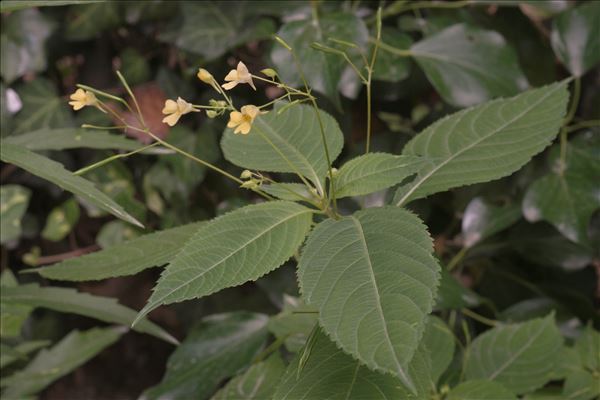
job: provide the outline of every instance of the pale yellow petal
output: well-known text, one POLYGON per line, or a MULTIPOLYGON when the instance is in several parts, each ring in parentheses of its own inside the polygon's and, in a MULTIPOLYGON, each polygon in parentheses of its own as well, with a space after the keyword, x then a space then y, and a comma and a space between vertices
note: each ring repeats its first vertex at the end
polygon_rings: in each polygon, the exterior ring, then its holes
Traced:
POLYGON ((186 114, 192 111, 193 109, 192 104, 189 103, 180 97, 178 97, 177 102, 177 109, 180 114, 186 114))
POLYGON ((230 121, 232 121, 239 124, 240 123, 243 121, 243 114, 237 111, 234 111, 230 113, 230 121))
POLYGON ((233 81, 233 82, 226 83, 222 85, 221 86, 226 90, 230 90, 234 88, 238 83, 237 81, 233 81))
POLYGON ((254 84, 251 76, 250 76, 247 82, 255 91, 257 90, 254 84))
POLYGON ((172 113, 174 114, 169 115, 164 118, 163 118, 162 122, 167 124, 172 127, 173 126, 177 123, 180 117, 180 114, 176 113, 172 113))
POLYGON ((249 133, 251 129, 251 125, 249 122, 245 122, 239 125, 239 126, 234 133, 238 133, 239 132, 245 135, 249 133))
POLYGON ((245 77, 249 75, 249 71, 245 64, 241 61, 239 61, 237 66, 236 71, 238 75, 240 78, 245 77))
POLYGON ((70 99, 73 100, 80 101, 84 101, 86 97, 85 91, 83 89, 79 88, 74 93, 70 95, 70 99))
POLYGON ((85 104, 89 106, 94 105, 98 102, 97 101, 95 94, 91 92, 85 92, 85 104))
POLYGON ((253 121, 260 112, 259 108, 253 105, 246 105, 241 108, 242 113, 250 117, 252 121, 253 121))
POLYGON ((235 70, 231 70, 224 79, 226 81, 235 81, 239 79, 238 72, 235 70))
POLYGON ((173 100, 169 99, 165 101, 165 105, 162 111, 163 114, 171 114, 177 111, 178 110, 177 103, 173 100))
POLYGON ((79 110, 84 107, 85 104, 83 102, 79 101, 70 101, 69 103, 73 108, 75 111, 79 110))

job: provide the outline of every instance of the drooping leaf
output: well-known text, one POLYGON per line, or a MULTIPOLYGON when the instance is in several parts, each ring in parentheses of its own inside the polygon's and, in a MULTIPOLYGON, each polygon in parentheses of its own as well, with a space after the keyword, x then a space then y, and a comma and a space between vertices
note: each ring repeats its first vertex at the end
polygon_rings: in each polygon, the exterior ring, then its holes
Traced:
POLYGON ((158 306, 205 296, 225 288, 239 285, 251 280, 255 280, 278 267, 291 257, 303 241, 310 228, 312 218, 312 210, 292 202, 281 201, 264 203, 241 208, 216 219, 200 227, 163 272, 148 302, 138 316, 143 316, 158 306))
POLYGON ((85 363, 103 350, 117 341, 124 332, 122 328, 95 328, 84 332, 73 331, 50 349, 40 351, 34 359, 28 364, 26 368, 0 380, 0 385, 5 388, 2 393, 3 397, 9 399, 20 398, 37 393, 59 378, 66 375, 85 363))
POLYGON ((593 67, 600 62, 600 42, 597 37, 600 37, 600 7, 594 2, 588 2, 578 7, 567 10, 556 17, 553 21, 553 26, 551 36, 551 43, 555 53, 561 61, 574 76, 580 77, 593 67))
POLYGON ((203 223, 199 222, 149 234, 97 252, 65 260, 53 265, 32 270, 49 279, 69 281, 80 281, 99 280, 114 277, 132 275, 150 267, 163 265, 172 260, 187 241, 192 237, 203 223))
POLYGON ((71 112, 69 111, 67 101, 59 97, 53 83, 43 78, 38 78, 20 87, 17 91, 22 103, 22 108, 16 115, 14 121, 14 129, 13 134, 20 134, 44 128, 61 128, 72 126, 71 112))
POLYGON ((0 148, 0 156, 2 161, 13 164, 55 184, 62 188, 71 192, 103 210, 107 211, 117 217, 138 226, 143 227, 143 225, 125 211, 124 209, 105 194, 100 191, 90 182, 80 177, 73 174, 64 168, 61 164, 16 145, 2 142, 0 148))
POLYGON ((431 387, 428 379, 429 365, 426 351, 417 352, 408 370, 412 377, 418 390, 416 396, 404 388, 401 381, 392 375, 375 372, 366 367, 337 347, 323 332, 319 330, 315 339, 313 349, 305 365, 299 370, 300 355, 296 356, 285 373, 278 387, 274 398, 280 400, 315 400, 328 399, 332 400, 353 399, 385 400, 398 399, 415 399, 424 400, 429 399, 429 391, 431 387))
MULTIPOLYGON (((279 114, 280 107, 276 107, 265 115, 259 116, 254 122, 251 132, 247 135, 235 135, 232 129, 225 130, 221 144, 226 160, 244 168, 263 171, 278 172, 300 173, 310 180, 318 189, 322 189, 324 177, 328 169, 321 133, 315 110, 311 107, 304 105, 295 105, 279 114)), ((330 157, 332 162, 340 154, 343 144, 343 136, 335 119, 323 111, 319 111, 323 124, 330 157)))
POLYGON ((430 374, 432 382, 436 384, 440 377, 446 370, 452 361, 455 349, 455 342, 454 335, 444 321, 439 318, 434 316, 430 316, 422 339, 424 346, 428 349, 431 362, 431 369, 430 374))
POLYGON ((432 243, 425 227, 417 217, 403 209, 391 207, 367 209, 337 220, 327 220, 319 224, 310 235, 301 257, 298 269, 298 277, 303 297, 307 304, 319 308, 319 321, 324 330, 339 346, 373 370, 396 374, 408 387, 415 388, 407 372, 407 366, 416 350, 424 329, 427 315, 432 309, 439 279, 439 266, 432 256, 432 243))
MULTIPOLYGON (((72 313, 97 319, 105 322, 121 324, 129 327, 136 316, 136 312, 118 303, 114 298, 95 296, 68 288, 52 287, 41 287, 36 284, 27 284, 14 287, 4 287, 0 296, 1 301, 6 304, 46 308, 61 312, 72 313)), ((174 338, 156 324, 144 319, 132 329, 155 336, 171 343, 178 343, 174 338)))
POLYGON ((424 71, 431 83, 447 102, 458 107, 465 107, 472 106, 497 97, 516 95, 528 87, 527 80, 519 67, 516 53, 505 41, 501 35, 493 31, 486 31, 463 24, 456 24, 434 35, 414 44, 410 49, 411 54, 424 71))
MULTIPOLYGON (((0 60, 0 72, 4 80, 8 84, 28 73, 34 73, 44 71, 47 65, 45 47, 46 41, 54 29, 55 24, 36 9, 30 9, 11 13, 2 19, 2 32, 0 36, 1 52, 3 56, 0 60)), ((2 10, 5 6, 2 1, 2 10)))
POLYGON ((285 366, 280 356, 276 353, 266 360, 257 364, 252 365, 245 373, 234 378, 230 381, 218 392, 210 400, 241 400, 270 399, 274 394, 280 379, 285 371, 285 366))
POLYGON ((79 219, 80 215, 80 211, 78 203, 74 198, 71 198, 52 210, 46 220, 46 224, 40 235, 45 239, 52 241, 60 241, 69 234, 79 219))
POLYGON ((465 210, 462 222, 462 231, 464 239, 464 246, 471 247, 477 243, 501 231, 515 223, 521 216, 521 210, 517 205, 509 204, 502 206, 491 204, 481 197, 477 197, 470 202, 465 210))
POLYGON ((65 35, 66 39, 76 41, 81 41, 93 39, 106 29, 117 27, 121 20, 120 13, 120 5, 116 2, 107 1, 105 2, 96 2, 89 4, 72 5, 67 12, 67 21, 65 29, 65 35))
POLYGON ((555 324, 553 314, 545 318, 531 320, 522 324, 501 325, 492 329, 477 337, 467 351, 465 366, 466 379, 484 379, 498 382, 514 393, 519 394, 529 392, 541 387, 550 380, 557 361, 558 354, 555 350, 562 345, 562 338, 555 324))
MULTIPOLYGON (((524 216, 531 222, 545 220, 551 223, 566 237, 572 241, 585 244, 589 242, 587 230, 590 219, 595 210, 600 209, 600 162, 600 141, 591 136, 591 140, 573 140, 569 146, 565 158, 566 164, 562 166, 558 154, 558 147, 553 148, 554 152, 552 172, 533 182, 524 197, 522 207, 524 216)), ((585 137, 579 137, 576 139, 585 139, 585 137)))
POLYGON ((340 198, 367 194, 390 187, 399 183, 409 176, 417 172, 420 168, 424 166, 425 162, 419 158, 414 156, 399 156, 386 153, 370 153, 355 158, 344 164, 335 178, 336 193, 336 197, 340 198))
POLYGON ((23 134, 10 136, 4 139, 5 143, 9 143, 22 146, 32 151, 49 150, 60 150, 78 148, 109 149, 136 150, 142 146, 137 142, 126 138, 122 135, 117 135, 111 134, 105 131, 89 130, 77 128, 63 128, 61 129, 41 129, 23 134))
POLYGON ((4 368, 9 365, 17 361, 26 359, 29 354, 34 352, 49 345, 51 343, 46 340, 37 340, 35 341, 29 341, 21 343, 13 347, 9 347, 2 344, 0 344, 1 351, 0 352, 0 368, 4 368))
POLYGON ((568 99, 567 82, 560 82, 537 89, 531 90, 510 99, 500 99, 453 114, 436 122, 409 142, 403 150, 403 155, 415 155, 427 158, 429 162, 427 166, 421 169, 413 181, 399 188, 393 201, 398 205, 455 187, 497 179, 515 172, 549 144, 558 132, 565 114, 568 99))
POLYGON ((236 313, 213 315, 205 318, 191 329, 186 338, 169 358, 165 375, 160 384, 144 392, 144 398, 149 400, 169 398, 175 400, 204 399, 211 395, 223 380, 233 375, 241 369, 247 366, 262 348, 266 339, 266 326, 268 319, 266 315, 241 312, 236 313))
MULTIPOLYGON (((310 88, 324 94, 339 108, 340 100, 338 89, 346 61, 340 55, 326 53, 312 48, 311 43, 316 42, 332 47, 340 47, 327 39, 332 38, 356 44, 360 47, 364 47, 368 39, 368 31, 363 20, 353 14, 337 12, 325 14, 316 19, 307 19, 291 21, 283 24, 277 34, 293 49, 297 56, 310 88)), ((276 43, 270 55, 272 61, 282 80, 288 84, 303 87, 298 69, 290 51, 276 43)), ((347 47, 341 46, 344 51, 347 47)))
POLYGON ((19 185, 2 185, 0 188, 0 243, 5 243, 14 239, 18 239, 21 234, 21 220, 28 206, 31 193, 29 189, 19 185))
MULTIPOLYGON (((23 324, 33 310, 33 307, 21 304, 11 304, 2 300, 0 296, 0 337, 14 337, 19 336, 23 324)), ((18 282, 12 272, 9 268, 5 268, 0 276, 0 294, 6 288, 18 287, 18 282)))
POLYGON ((516 400, 517 398, 515 394, 514 394, 501 384, 497 382, 486 380, 470 380, 460 384, 448 392, 447 399, 450 400, 516 400))
MULTIPOLYGON (((380 48, 378 52, 374 68, 373 75, 373 79, 389 82, 399 82, 409 77, 411 64, 409 58, 399 56, 380 48)), ((410 36, 396 29, 389 27, 383 27, 381 40, 384 43, 395 48, 406 50, 412 45, 412 40, 410 36)))

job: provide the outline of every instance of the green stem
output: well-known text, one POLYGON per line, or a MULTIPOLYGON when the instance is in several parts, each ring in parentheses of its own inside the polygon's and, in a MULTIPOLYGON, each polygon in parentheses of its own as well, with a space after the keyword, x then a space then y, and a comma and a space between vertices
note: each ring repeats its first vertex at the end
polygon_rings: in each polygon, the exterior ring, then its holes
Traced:
MULTIPOLYGON (((396 47, 389 45, 381 41, 379 41, 379 47, 383 50, 395 55, 403 57, 412 57, 413 53, 409 50, 396 48, 396 47)), ((370 38, 369 37, 369 41, 374 42, 378 39, 370 38)))
POLYGON ((136 97, 133 93, 130 87, 125 79, 121 73, 117 69, 116 73, 119 79, 132 99, 136 108, 138 117, 137 118, 143 128, 146 128, 146 124, 136 97))
MULTIPOLYGON (((382 12, 382 18, 385 18, 402 13, 407 11, 426 8, 449 9, 461 8, 471 4, 476 4, 477 2, 473 0, 463 0, 461 1, 446 1, 442 2, 432 1, 418 1, 406 4, 403 2, 399 2, 393 3, 382 12)), ((372 23, 375 21, 372 17, 367 23, 372 23)))
POLYGON ((144 151, 157 146, 161 143, 156 142, 127 153, 117 154, 106 158, 98 162, 88 166, 80 169, 74 172, 74 175, 82 175, 92 170, 107 164, 117 159, 126 158, 130 156, 144 151))
POLYGON ((566 127, 566 129, 569 133, 583 128, 591 127, 600 126, 600 120, 590 120, 586 121, 582 121, 573 125, 566 127))
POLYGON ((482 316, 466 308, 460 309, 463 314, 483 324, 493 327, 497 325, 498 325, 498 321, 493 320, 482 316))
POLYGON ((567 159, 566 161, 568 142, 567 138, 569 131, 567 128, 568 123, 572 120, 577 110, 579 103, 581 92, 581 81, 579 77, 574 79, 573 95, 571 104, 568 112, 564 120, 560 133, 560 175, 563 175, 566 168, 567 159))
POLYGON ((377 28, 376 39, 373 50, 370 64, 368 66, 368 76, 366 84, 367 98, 367 136, 366 140, 365 153, 369 153, 370 149, 370 145, 372 124, 372 97, 371 93, 372 85, 372 80, 376 58, 381 40, 382 18, 382 9, 378 7, 377 16, 377 28))
POLYGON ((469 248, 467 247, 463 247, 450 261, 447 265, 446 268, 449 272, 453 270, 456 266, 458 266, 463 259, 467 252, 469 248))
POLYGON ((108 126, 110 127, 86 124, 82 124, 80 128, 89 129, 108 130, 124 130, 128 128, 129 127, 125 125, 119 126, 108 126))

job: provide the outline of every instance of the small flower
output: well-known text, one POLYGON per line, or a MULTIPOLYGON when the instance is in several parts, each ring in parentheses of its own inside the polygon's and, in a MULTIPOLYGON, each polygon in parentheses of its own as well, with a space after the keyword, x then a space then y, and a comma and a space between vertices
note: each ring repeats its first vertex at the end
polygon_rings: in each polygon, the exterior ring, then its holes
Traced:
POLYGON ((70 96, 71 101, 69 103, 73 108, 76 111, 86 106, 93 106, 97 105, 97 101, 96 97, 93 92, 85 91, 83 89, 79 88, 72 94, 70 96))
POLYGON ((232 70, 226 75, 225 79, 228 83, 223 84, 222 87, 227 90, 230 90, 236 86, 241 83, 248 83, 255 91, 256 89, 252 80, 252 77, 244 63, 240 61, 237 66, 236 70, 232 70))
POLYGON ((228 128, 235 128, 234 134, 241 133, 245 135, 249 133, 251 129, 252 124, 257 115, 262 114, 259 108, 253 105, 246 105, 241 108, 241 112, 236 111, 230 112, 230 120, 227 125, 228 128))
POLYGON ((162 122, 167 124, 170 126, 174 126, 178 121, 181 116, 190 112, 194 111, 192 105, 184 100, 180 97, 175 101, 170 99, 166 100, 165 105, 162 111, 163 114, 168 115, 163 118, 162 122))
POLYGON ((200 68, 198 72, 197 77, 203 82, 208 84, 212 84, 214 80, 214 78, 212 74, 205 69, 201 68, 200 68))

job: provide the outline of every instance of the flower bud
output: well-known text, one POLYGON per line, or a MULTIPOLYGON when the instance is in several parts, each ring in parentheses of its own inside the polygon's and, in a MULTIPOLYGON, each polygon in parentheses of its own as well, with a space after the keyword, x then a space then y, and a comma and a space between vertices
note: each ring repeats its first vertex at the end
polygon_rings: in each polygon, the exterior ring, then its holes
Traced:
POLYGON ((267 77, 274 78, 278 76, 277 72, 274 69, 268 68, 266 69, 261 70, 261 73, 267 76, 267 77))
POLYGON ((214 80, 214 78, 206 69, 200 68, 198 72, 197 77, 203 82, 208 84, 212 84, 214 80))
POLYGON ((252 178, 252 172, 248 170, 243 170, 240 176, 241 179, 248 179, 252 178))
POLYGON ((206 111, 207 117, 212 119, 218 116, 218 112, 214 110, 208 110, 206 111))

